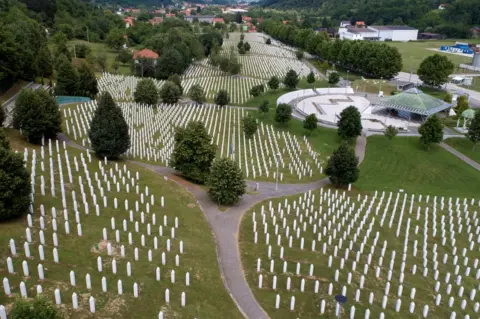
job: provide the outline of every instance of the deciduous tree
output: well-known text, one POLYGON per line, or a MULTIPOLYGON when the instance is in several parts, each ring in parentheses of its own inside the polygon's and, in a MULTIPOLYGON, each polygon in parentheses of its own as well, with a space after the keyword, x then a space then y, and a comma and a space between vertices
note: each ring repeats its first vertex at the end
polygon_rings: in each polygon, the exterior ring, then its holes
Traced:
POLYGON ((222 90, 218 91, 216 96, 215 99, 215 104, 216 104, 222 107, 226 105, 230 102, 230 97, 227 91, 225 90, 222 90))
POLYGON ((438 54, 434 54, 425 58, 421 63, 418 72, 419 77, 425 84, 435 86, 439 86, 447 82, 448 82, 448 76, 452 73, 454 69, 454 65, 447 56, 442 55, 438 54))
POLYGON ((337 124, 338 126, 338 135, 344 139, 354 138, 361 135, 362 129, 361 116, 357 108, 353 106, 349 106, 343 110, 340 114, 340 118, 337 124))
POLYGON ((210 168, 215 157, 216 151, 216 145, 211 144, 211 136, 209 136, 203 123, 199 121, 192 121, 187 124, 186 128, 180 127, 176 127, 175 138, 175 145, 172 157, 172 166, 183 174, 188 179, 194 182, 202 184, 206 182, 210 171, 210 168))
POLYGON ((86 63, 82 63, 78 71, 78 78, 77 91, 75 95, 89 97, 92 99, 97 95, 98 91, 98 86, 96 77, 93 71, 86 63))
POLYGON ((212 166, 210 174, 208 178, 209 192, 210 198, 216 203, 222 205, 231 205, 237 203, 246 192, 246 183, 243 174, 236 161, 234 161, 228 158, 223 158, 215 161, 212 166))
POLYGON ((259 112, 263 115, 269 112, 269 102, 268 100, 264 100, 260 106, 259 107, 259 112))
POLYGON ((432 143, 440 143, 443 139, 444 130, 443 125, 437 115, 433 115, 428 118, 419 128, 418 130, 421 136, 419 141, 429 148, 432 143))
POLYGON ((471 122, 467 132, 466 136, 473 144, 473 151, 475 151, 476 144, 480 141, 480 111, 476 111, 474 119, 471 122))
POLYGON ((329 75, 328 81, 330 83, 328 84, 335 85, 339 82, 340 78, 337 72, 331 72, 329 75))
POLYGON ((330 181, 337 187, 347 185, 354 182, 358 179, 359 175, 358 160, 353 149, 344 141, 339 147, 332 155, 329 159, 327 166, 326 173, 329 177, 330 181))
POLYGON ((305 129, 311 134, 317 127, 317 123, 318 121, 316 115, 312 113, 305 118, 303 124, 304 129, 305 129))
POLYGON ((297 73, 293 70, 292 69, 288 71, 285 77, 283 82, 286 87, 290 89, 294 89, 298 83, 299 80, 298 77, 297 73))
POLYGON ((138 82, 137 86, 134 93, 134 98, 136 103, 141 103, 151 105, 155 105, 158 103, 159 95, 158 91, 152 79, 143 79, 138 82))
POLYGON ((277 105, 275 116, 275 120, 276 122, 281 124, 285 124, 289 122, 292 116, 292 107, 288 104, 284 103, 277 105))
POLYGON ((247 138, 250 138, 256 133, 258 125, 256 119, 250 114, 249 114, 243 118, 243 129, 245 134, 247 138))
POLYGON ((15 128, 23 130, 27 136, 29 142, 37 144, 41 142, 42 136, 46 139, 55 138, 57 133, 61 132, 61 116, 59 108, 55 100, 47 91, 40 89, 34 91, 30 89, 25 89, 21 91, 16 100, 16 106, 14 110, 13 123, 15 128))
POLYGON ((280 82, 279 78, 276 76, 272 76, 269 80, 267 84, 268 86, 271 90, 275 90, 279 88, 280 82))
POLYGON ((314 83, 316 79, 315 80, 315 75, 312 70, 308 75, 307 78, 307 82, 312 85, 314 83))
POLYGON ((166 81, 165 83, 160 90, 160 96, 164 103, 166 103, 173 104, 178 102, 178 101, 181 97, 181 91, 179 87, 174 83, 170 81, 166 81))
POLYGON ((203 88, 200 84, 196 84, 192 86, 189 91, 189 95, 192 100, 199 104, 203 104, 206 100, 206 96, 203 88))
POLYGON ((398 129, 395 127, 391 125, 390 125, 385 129, 384 134, 389 140, 392 140, 398 133, 398 129))

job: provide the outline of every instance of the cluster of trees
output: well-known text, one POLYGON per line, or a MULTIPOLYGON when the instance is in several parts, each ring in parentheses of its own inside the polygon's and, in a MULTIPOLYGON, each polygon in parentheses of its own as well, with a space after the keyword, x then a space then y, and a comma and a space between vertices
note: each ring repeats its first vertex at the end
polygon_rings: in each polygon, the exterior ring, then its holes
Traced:
POLYGON ((422 61, 417 72, 419 77, 425 84, 433 86, 439 86, 449 81, 449 75, 454 71, 454 65, 447 56, 438 54, 433 55, 429 56, 422 61))
POLYGON ((237 45, 238 50, 239 54, 245 54, 245 53, 250 51, 251 47, 249 43, 247 42, 243 42, 243 40, 240 40, 237 45))
POLYGON ((229 55, 220 55, 220 48, 217 46, 210 56, 209 63, 214 66, 218 66, 220 69, 222 71, 233 75, 241 73, 242 64, 238 60, 238 58, 233 47, 230 47, 229 55))
POLYGON ((56 65, 56 77, 57 79, 55 87, 55 94, 58 96, 62 95, 71 96, 83 96, 93 98, 98 94, 98 83, 95 74, 91 68, 84 62, 77 68, 75 68, 65 55, 61 55, 57 58, 56 65))
POLYGON ((317 33, 311 29, 306 29, 287 24, 287 25, 267 19, 262 26, 262 30, 274 38, 283 42, 300 48, 311 54, 317 55, 322 59, 328 61, 332 64, 339 65, 347 69, 373 77, 378 78, 391 78, 401 70, 402 66, 402 59, 398 49, 383 43, 364 41, 351 41, 338 39, 331 41, 325 33, 317 33))
POLYGON ((211 144, 211 139, 203 123, 199 121, 193 121, 188 123, 185 128, 181 127, 176 128, 175 137, 175 147, 172 156, 172 164, 174 168, 182 173, 184 177, 196 183, 209 185, 209 189, 208 193, 213 201, 222 205, 230 205, 238 202, 246 191, 246 183, 242 172, 237 163, 229 158, 215 159, 217 149, 216 145, 211 144))

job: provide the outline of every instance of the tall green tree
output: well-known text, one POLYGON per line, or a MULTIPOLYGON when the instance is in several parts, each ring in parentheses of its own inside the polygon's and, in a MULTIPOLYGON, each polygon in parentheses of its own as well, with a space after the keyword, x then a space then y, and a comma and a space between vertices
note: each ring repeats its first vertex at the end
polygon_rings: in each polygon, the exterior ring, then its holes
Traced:
POLYGON ((76 95, 89 97, 93 99, 97 95, 98 91, 98 85, 96 77, 93 71, 86 63, 82 63, 82 64, 78 70, 78 79, 77 90, 76 95))
POLYGON ((447 56, 438 54, 434 54, 425 58, 421 63, 418 72, 419 77, 425 84, 435 86, 439 86, 447 82, 449 75, 454 71, 454 65, 447 56))
POLYGON ((120 50, 125 43, 124 32, 120 29, 116 28, 111 30, 110 30, 107 36, 106 41, 107 45, 113 49, 116 50, 120 50))
POLYGON ((463 112, 469 108, 469 105, 467 96, 463 95, 457 98, 457 104, 455 108, 455 113, 456 111, 457 116, 461 116, 463 112))
POLYGON ((118 54, 117 56, 117 60, 124 65, 132 61, 132 57, 131 53, 130 53, 125 49, 121 49, 118 54))
POLYGON ((126 122, 121 110, 116 104, 111 96, 108 92, 103 92, 100 96, 96 110, 90 126, 89 136, 93 150, 94 150, 98 157, 102 158, 106 157, 110 159, 115 159, 127 151, 130 146, 130 137, 127 122, 126 122))
POLYGON ((203 88, 200 84, 196 84, 192 86, 189 91, 189 95, 192 100, 199 104, 201 104, 205 103, 206 99, 206 96, 203 88))
POLYGON ((331 72, 329 75, 328 80, 329 84, 334 85, 336 85, 340 80, 340 78, 337 72, 331 72))
POLYGON ((311 134, 317 127, 317 123, 318 121, 316 115, 312 113, 306 117, 303 123, 303 127, 311 134))
POLYGON ((276 106, 275 121, 278 123, 283 124, 287 124, 290 120, 292 116, 292 108, 289 104, 283 103, 276 106))
POLYGON ((179 74, 171 74, 173 75, 169 76, 168 81, 175 83, 179 88, 182 96, 184 92, 183 89, 181 78, 179 74))
POLYGON ((243 129, 245 134, 247 138, 250 138, 256 133, 258 126, 256 119, 250 114, 249 114, 243 118, 243 129))
POLYGON ((222 107, 226 105, 230 102, 230 97, 227 91, 225 90, 219 90, 215 98, 215 104, 220 105, 218 106, 222 107))
POLYGON ((210 174, 208 178, 208 182, 209 188, 208 193, 214 202, 221 205, 231 205, 237 203, 245 193, 247 186, 243 174, 236 161, 226 158, 222 158, 214 162, 211 168, 210 174))
POLYGON ((443 140, 444 128, 442 123, 436 114, 428 118, 419 128, 418 130, 421 136, 419 141, 424 144, 428 150, 432 143, 439 143, 443 140))
POLYGON ((177 127, 174 138, 175 142, 175 146, 172 156, 172 166, 183 174, 188 179, 193 181, 193 182, 202 184, 206 182, 210 171, 210 168, 215 157, 216 151, 216 145, 211 143, 211 136, 209 136, 203 123, 199 121, 192 121, 187 124, 186 128, 181 127, 177 127))
POLYGON ((475 151, 476 144, 480 141, 480 111, 476 111, 474 119, 471 122, 467 132, 466 136, 473 144, 473 149, 471 150, 475 151))
POLYGON ((2 142, 3 146, 0 146, 0 221, 3 221, 18 217, 27 212, 30 204, 30 194, 31 190, 30 179, 30 175, 24 165, 23 159, 20 154, 16 154, 8 148, 2 147, 9 144, 2 142))
POLYGON ((359 170, 358 165, 359 161, 355 154, 354 150, 344 141, 334 152, 328 161, 326 172, 330 180, 334 186, 338 187, 342 186, 347 185, 354 182, 358 179, 359 175, 359 170))
POLYGON ((285 77, 283 82, 286 87, 290 89, 294 89, 298 83, 299 80, 298 77, 297 73, 293 70, 292 69, 288 71, 285 77))
POLYGON ((268 86, 271 90, 275 90, 279 88, 280 82, 280 81, 277 76, 272 76, 269 80, 267 84, 268 86))
POLYGON ((46 139, 55 138, 57 133, 61 132, 61 114, 55 99, 46 91, 42 89, 34 91, 30 89, 25 89, 21 91, 16 100, 16 105, 13 116, 13 123, 15 128, 20 129, 20 127, 27 136, 29 142, 37 144, 41 142, 42 136, 46 139))
POLYGON ((340 118, 337 124, 338 128, 338 135, 344 139, 354 138, 361 135, 362 129, 363 129, 361 121, 361 117, 360 113, 357 108, 353 106, 349 106, 343 110, 340 114, 340 118))
POLYGON ((307 82, 312 85, 314 83, 316 79, 315 80, 315 75, 312 70, 308 75, 307 78, 307 82))
POLYGON ((97 53, 95 60, 99 67, 101 68, 102 72, 105 72, 107 69, 107 57, 105 53, 106 52, 101 51, 97 53))
POLYGON ((268 100, 264 100, 260 106, 259 107, 259 112, 263 115, 264 115, 269 112, 269 102, 268 100))
POLYGON ((143 79, 138 82, 136 89, 134 93, 134 99, 136 103, 141 103, 151 105, 155 105, 158 103, 159 95, 158 91, 152 79, 143 79))
POLYGON ((55 93, 57 96, 64 95, 69 96, 73 96, 77 95, 78 85, 78 74, 77 70, 73 67, 71 63, 65 56, 61 55, 58 59, 57 64, 57 79, 55 87, 55 93))
POLYGON ((181 97, 181 91, 179 87, 174 83, 170 81, 166 81, 164 85, 161 87, 160 92, 160 96, 163 102, 166 103, 173 104, 178 102, 178 101, 181 97))

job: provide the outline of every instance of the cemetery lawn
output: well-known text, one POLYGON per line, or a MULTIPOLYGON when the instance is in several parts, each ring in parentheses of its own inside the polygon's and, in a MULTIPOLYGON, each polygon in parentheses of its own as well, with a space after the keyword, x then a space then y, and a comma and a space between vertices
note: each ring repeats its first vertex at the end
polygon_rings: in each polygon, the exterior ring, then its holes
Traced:
MULTIPOLYGON (((100 53, 105 53, 107 60, 107 72, 111 73, 115 73, 112 65, 115 60, 118 53, 107 46, 106 44, 102 43, 88 42, 84 40, 72 40, 68 42, 68 46, 70 47, 72 52, 73 57, 73 45, 83 44, 87 45, 91 50, 93 55, 96 56, 100 53)), ((119 67, 117 73, 123 75, 132 75, 131 67, 130 64, 122 65, 124 64, 119 63, 119 67)), ((101 71, 98 67, 96 71, 97 77, 101 76, 101 71)), ((83 59, 77 59, 80 60, 85 60, 83 59)))
MULTIPOLYGON (((161 309, 167 318, 177 317, 186 318, 243 318, 224 287, 218 267, 214 239, 208 224, 192 195, 172 181, 165 181, 163 177, 139 166, 122 161, 117 162, 122 170, 124 163, 133 175, 138 171, 140 175, 139 185, 142 193, 147 185, 151 194, 155 194, 155 203, 150 210, 157 215, 157 224, 152 229, 152 235, 158 236, 158 225, 163 224, 163 215, 168 216, 168 227, 164 227, 164 237, 159 237, 159 250, 153 250, 152 237, 147 235, 146 242, 153 252, 153 261, 148 263, 147 248, 140 245, 140 234, 134 231, 133 223, 128 222, 128 230, 132 232, 134 245, 128 245, 127 235, 122 228, 122 220, 130 218, 124 208, 124 200, 128 199, 132 210, 140 195, 135 195, 135 187, 127 194, 123 186, 120 192, 105 190, 109 207, 104 208, 100 201, 100 216, 95 216, 95 208, 89 194, 90 215, 83 213, 83 204, 80 205, 83 236, 78 238, 70 191, 76 190, 77 198, 81 202, 81 192, 78 183, 79 176, 73 164, 73 156, 79 158, 81 151, 67 146, 72 166, 73 183, 69 184, 66 176, 67 199, 71 235, 65 235, 58 171, 55 170, 56 197, 52 197, 47 186, 45 197, 40 194, 40 166, 37 161, 37 168, 34 222, 30 250, 33 258, 29 259, 24 256, 23 245, 25 238, 26 216, 0 224, 0 277, 8 277, 14 297, 19 295, 19 284, 21 280, 25 281, 29 297, 35 296, 36 284, 41 284, 46 297, 53 302, 55 288, 60 288, 62 299, 61 311, 69 318, 156 318, 161 309), (40 204, 44 204, 46 216, 45 240, 45 260, 41 262, 45 270, 45 279, 42 283, 38 278, 37 266, 40 261, 38 257, 40 204), (57 209, 60 264, 53 263, 51 213, 52 206, 57 209), (111 261, 101 240, 104 226, 108 231, 108 238, 115 250, 118 271, 116 275, 112 274, 111 261), (161 265, 161 253, 166 250, 166 242, 176 215, 179 220, 179 226, 176 230, 176 238, 172 243, 172 251, 167 253, 166 265, 161 265), (15 274, 8 274, 6 260, 10 254, 9 243, 10 238, 15 239, 18 257, 13 258, 15 274), (121 230, 120 235, 121 244, 125 244, 126 258, 120 257, 119 246, 115 241, 115 232, 109 227, 112 216, 116 218, 116 228, 121 230), (74 291, 79 295, 79 310, 71 311, 71 296, 74 291), (91 292, 96 302, 96 312, 93 316, 88 309, 88 299, 91 292), (23 259, 28 261, 31 276, 24 279, 21 266, 23 259), (77 285, 73 289, 68 281, 71 269, 75 271, 77 285), (85 274, 90 273, 92 280, 92 291, 87 291, 85 284, 85 274), (101 292, 101 276, 107 277, 108 293, 101 292), (102 273, 97 272, 97 256, 102 256, 104 268, 102 273), (117 279, 123 280, 123 296, 117 296, 117 279), (164 303, 165 288, 170 288, 170 306, 164 303), (126 275, 126 261, 132 262, 132 278, 126 275), (133 298, 133 282, 139 284, 139 298, 133 298), (180 307, 180 294, 186 292, 186 308, 180 307), (161 270, 161 281, 155 281, 155 269, 158 265, 161 270), (133 251, 136 245, 139 249, 139 261, 133 261, 133 251), (170 283, 170 272, 173 268, 176 273, 176 284, 170 283), (185 286, 185 273, 190 271, 190 287, 185 286), (119 198, 119 209, 113 209, 113 197, 119 198), (184 254, 179 253, 179 239, 184 241, 184 254), (176 268, 174 259, 176 254, 180 254, 180 265, 176 268), (165 207, 160 206, 160 197, 165 195, 165 207)), ((37 150, 37 160, 40 161, 40 148, 26 143, 16 130, 7 130, 13 149, 23 152, 24 147, 29 147, 28 169, 32 166, 32 149, 37 150)), ((93 154, 91 164, 83 151, 91 177, 96 171, 100 174, 98 161, 93 154)), ((0 296, 0 303, 9 308, 15 298, 9 298, 2 292, 0 296)), ((66 167, 62 146, 60 146, 65 177, 66 167)), ((115 170, 115 163, 110 162, 105 168, 115 170)), ((140 231, 146 234, 146 224, 140 224, 140 231)), ((46 185, 50 186, 50 176, 45 172, 46 185)), ((88 188, 84 174, 81 174, 86 192, 88 188)), ((145 223, 151 222, 151 217, 146 213, 145 223)), ((53 156, 55 163, 57 155, 55 150, 53 156)), ((45 169, 50 170, 47 160, 45 169)), ((48 158, 48 147, 44 155, 48 158)), ((135 219, 139 220, 138 212, 135 219)))
MULTIPOLYGON (((385 223, 382 228, 379 223, 389 194, 385 193, 385 199, 378 214, 366 216, 365 209, 354 218, 368 216, 364 225, 374 224, 369 237, 366 226, 356 235, 356 226, 352 226, 352 231, 346 237, 342 237, 346 227, 343 223, 344 217, 349 230, 354 217, 350 214, 341 213, 342 228, 337 214, 327 214, 326 200, 319 205, 319 190, 314 190, 315 200, 308 216, 312 216, 322 205, 323 215, 320 211, 318 220, 323 219, 322 226, 318 228, 317 233, 322 233, 321 241, 314 234, 303 209, 299 210, 307 224, 306 231, 303 231, 303 221, 296 216, 293 206, 288 216, 284 204, 287 199, 290 205, 303 194, 280 198, 272 200, 273 215, 269 211, 269 200, 259 203, 244 215, 240 229, 239 242, 244 272, 248 283, 258 301, 271 318, 335 318, 335 295, 342 293, 342 287, 346 287, 348 302, 343 309, 342 318, 349 318, 351 305, 355 306, 355 318, 364 318, 365 309, 370 308, 370 318, 378 318, 382 311, 386 318, 410 319, 420 318, 424 305, 429 305, 429 318, 448 318, 453 310, 462 318, 467 314, 473 314, 473 303, 468 297, 471 289, 476 288, 478 284, 474 274, 462 276, 462 285, 466 288, 463 297, 458 297, 458 287, 455 282, 453 259, 450 244, 442 245, 440 229, 435 237, 429 237, 426 249, 430 252, 434 245, 438 245, 438 255, 440 290, 442 297, 440 307, 435 305, 435 298, 433 270, 430 265, 427 278, 422 275, 423 269, 422 245, 425 222, 423 214, 427 206, 425 199, 420 203, 416 200, 409 216, 410 197, 405 201, 406 205, 403 219, 399 217, 404 195, 399 193, 399 204, 396 210, 396 216, 391 214, 397 194, 393 194, 385 223), (400 267, 407 223, 405 215, 411 220, 408 242, 408 249, 404 275, 402 301, 400 313, 395 312, 395 302, 399 285, 400 267), (365 286, 361 291, 359 303, 354 300, 357 289, 377 232, 379 237, 365 280, 365 286), (390 261, 393 249, 396 253, 386 310, 381 308, 381 300, 384 295, 390 261), (452 308, 447 306, 448 298, 444 277, 447 272, 451 273, 452 294, 456 300, 452 308), (332 234, 332 230, 324 232, 327 224, 331 224, 341 230, 323 255, 322 248, 332 234), (293 245, 290 249, 281 216, 276 208, 281 203, 287 225, 293 235, 293 245), (268 247, 261 214, 264 205, 273 257, 268 257, 268 247), (280 260, 280 250, 271 216, 275 216, 285 257, 280 260), (304 249, 300 250, 300 240, 293 233, 293 218, 302 230, 300 237, 305 239, 304 249), (388 241, 379 278, 375 274, 384 241, 388 241), (352 270, 352 264, 365 236, 368 238, 355 270, 352 270), (414 314, 409 314, 410 294, 412 288, 416 289, 414 314), (340 270, 340 260, 352 241, 354 241, 343 270, 340 270), (256 269, 258 257, 261 259, 262 289, 258 288, 259 282, 259 274, 256 269), (256 215, 258 243, 254 244, 253 220, 253 211, 256 215), (338 254, 335 258, 333 245, 338 245, 341 237, 344 245, 338 249, 338 254), (295 296, 295 311, 289 311, 291 296, 295 296), (320 306, 322 300, 326 301, 325 314, 320 314, 320 306), (280 308, 275 310, 275 297, 280 294, 280 308), (462 298, 467 299, 467 307, 462 311, 460 304, 462 298), (412 252, 415 240, 419 243, 416 257, 412 252), (286 287, 287 277, 291 277, 291 290, 287 291, 286 287), (301 293, 300 286, 301 278, 305 279, 305 290, 301 293), (277 290, 272 288, 274 274, 277 276, 277 290), (374 301, 371 306, 368 301, 370 292, 374 294, 374 301), (442 260, 444 254, 449 254, 448 263, 444 264, 442 260), (301 263, 300 275, 296 274, 296 263, 301 263), (347 284, 347 275, 350 271, 352 275, 351 284, 347 284), (315 294, 314 289, 316 279, 319 283, 319 291, 315 294), (332 267, 328 267, 328 255, 333 257, 332 267), (274 260, 274 273, 270 272, 270 260, 274 260), (335 282, 335 269, 339 269, 339 281, 335 282), (314 238, 316 242, 315 251, 311 251, 311 243, 314 238), (313 277, 309 275, 310 264, 314 265, 313 277), (287 260, 287 272, 283 273, 283 262, 287 260), (329 284, 333 285, 332 295, 328 295, 329 284), (396 231, 401 220, 401 229, 397 238, 396 231), (416 211, 420 207, 422 212, 417 220, 416 211), (417 267, 416 274, 412 274, 413 264, 417 267), (390 215, 394 221, 389 228, 390 215), (413 230, 418 226, 418 234, 413 230), (336 222, 332 215, 338 218, 336 222)), ((459 252, 470 243, 465 232, 456 234, 456 245, 459 252)), ((469 261, 480 256, 477 249, 468 252, 469 261)), ((357 208, 360 205, 354 192, 345 194, 351 197, 357 208)), ((465 269, 462 261, 460 271, 462 275, 465 269)), ((448 216, 448 211, 444 210, 439 214, 448 216)), ((434 263, 429 253, 429 264, 434 263)), ((457 252, 460 261, 464 259, 457 252)), ((318 224, 317 219, 311 224, 318 224)))
POLYGON ((480 146, 478 143, 474 152, 473 148, 473 143, 467 139, 465 138, 449 138, 444 141, 444 142, 458 151, 462 153, 466 156, 480 164, 480 146))
POLYGON ((476 170, 437 145, 432 145, 428 151, 420 146, 418 137, 397 137, 390 141, 385 136, 372 136, 368 138, 365 158, 360 167, 360 179, 353 185, 360 190, 367 191, 397 191, 401 188, 410 193, 429 194, 444 196, 477 197, 480 178, 480 172, 476 170))

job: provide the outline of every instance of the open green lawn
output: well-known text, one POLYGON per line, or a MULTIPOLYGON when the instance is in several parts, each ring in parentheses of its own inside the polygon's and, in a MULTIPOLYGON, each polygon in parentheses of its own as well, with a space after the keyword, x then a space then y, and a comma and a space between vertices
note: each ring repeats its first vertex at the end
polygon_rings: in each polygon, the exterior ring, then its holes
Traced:
POLYGON ((480 172, 471 167, 438 146, 431 146, 429 150, 425 150, 420 146, 418 137, 397 137, 390 141, 383 136, 370 136, 367 141, 366 157, 360 166, 360 179, 354 184, 359 190, 370 191, 378 190, 393 191, 403 189, 407 192, 414 193, 432 194, 446 196, 479 196, 478 187, 480 183, 480 172))
MULTIPOLYGON (((378 183, 379 194, 372 203, 372 194, 367 198, 363 192, 359 198, 356 193, 339 191, 338 197, 333 198, 334 189, 327 202, 327 189, 323 189, 323 203, 318 202, 322 194, 319 190, 313 190, 308 200, 308 193, 264 201, 255 206, 244 215, 240 229, 239 243, 245 276, 256 298, 271 318, 291 319, 300 318, 336 319, 334 295, 343 294, 349 299, 343 308, 340 318, 350 318, 351 307, 355 306, 355 318, 365 318, 366 309, 370 310, 370 318, 379 318, 381 313, 387 318, 404 319, 423 319, 422 312, 425 305, 429 306, 428 318, 450 318, 451 312, 456 312, 457 318, 474 314, 474 301, 470 301, 468 292, 479 287, 473 273, 465 274, 466 266, 460 261, 456 267, 453 261, 450 234, 456 238, 454 242, 459 260, 464 259, 458 252, 464 250, 469 261, 480 257, 478 249, 469 250, 470 241, 468 231, 446 232, 449 239, 442 243, 440 220, 449 219, 448 198, 442 208, 437 198, 436 217, 432 217, 432 196, 426 204, 426 196, 419 202, 419 196, 412 204, 410 195, 394 192, 390 200, 388 191, 381 199, 383 185, 378 183), (431 265, 437 257, 441 299, 440 305, 435 305, 435 289, 434 268, 427 267, 428 273, 423 274, 424 257, 431 265), (451 274, 450 282, 455 303, 449 308, 445 279, 447 272, 451 274), (461 299, 458 295, 458 287, 455 283, 455 266, 459 271, 465 291, 461 299), (417 291, 414 298, 415 306, 413 314, 409 311, 411 291, 414 287, 417 291), (401 306, 399 313, 394 310, 400 287, 401 306), (295 296, 295 310, 290 312, 291 296, 295 296), (382 307, 382 299, 386 293, 388 297, 386 307, 382 307), (277 293, 280 297, 280 305, 278 310, 275 305, 277 293), (325 312, 321 313, 321 302, 325 301, 325 312), (465 310, 460 307, 462 299, 466 300, 465 310), (447 264, 442 261, 445 254, 449 254, 447 264), (254 242, 254 226, 257 233, 257 243, 254 242), (262 275, 262 285, 259 289, 259 275, 262 275), (289 277, 291 281, 289 291, 286 286, 289 277), (369 295, 373 293, 373 303, 369 302, 369 295), (403 280, 400 274, 404 260, 403 280), (257 272, 257 262, 260 257, 260 268, 257 272), (326 205, 331 201, 336 208, 326 205), (364 277, 364 284, 361 288, 361 277, 364 277), (389 267, 393 268, 389 279, 389 267), (277 288, 273 288, 274 276, 277 288), (300 290, 304 280, 304 291, 300 290), (357 302, 356 291, 360 291, 357 302), (334 278, 338 270, 338 280, 334 278), (319 289, 315 293, 316 282, 319 289), (330 284, 333 291, 328 292, 330 284), (302 239, 305 245, 301 249, 302 239), (315 250, 311 248, 315 241, 315 250), (267 255, 271 248, 271 257, 267 255)), ((460 200, 462 214, 473 214, 478 208, 477 203, 464 206, 460 200)), ((458 183, 444 189, 452 195, 465 196, 459 192, 458 183)), ((378 175, 388 175, 377 162, 378 175)), ((459 219, 465 231, 467 222, 463 222, 459 219)), ((395 176, 389 176, 395 184, 395 176)), ((478 199, 478 180, 476 194, 478 199)), ((422 185, 420 178, 417 186, 422 185)))
POLYGON ((473 150, 473 143, 467 139, 465 138, 450 138, 445 140, 445 143, 454 148, 468 157, 478 163, 480 163, 480 145, 477 144, 475 150, 473 150))
MULTIPOLYGON (((407 72, 413 71, 415 74, 423 59, 436 53, 447 56, 455 65, 457 67, 463 63, 471 63, 472 58, 463 56, 435 51, 430 49, 439 49, 443 45, 455 45, 455 40, 435 40, 431 41, 428 40, 424 41, 400 42, 384 42, 397 48, 402 56, 403 62, 403 66, 402 71, 407 72)), ((474 38, 466 40, 458 40, 462 42, 475 42, 474 38)))
MULTIPOLYGON (((60 153, 65 180, 67 205, 71 235, 66 235, 64 225, 65 220, 61 202, 59 175, 55 145, 53 154, 56 197, 50 195, 50 173, 48 147, 45 152, 45 174, 40 167, 40 147, 26 144, 17 131, 7 130, 13 148, 22 152, 25 146, 30 149, 26 168, 31 169, 33 148, 37 151, 36 178, 36 189, 32 233, 33 242, 29 246, 33 258, 25 258, 23 247, 25 239, 26 216, 13 221, 0 223, 0 277, 9 279, 14 297, 19 295, 19 282, 25 281, 29 297, 36 296, 36 286, 41 283, 45 296, 53 302, 55 288, 60 288, 62 299, 61 311, 69 318, 156 318, 161 309, 167 318, 241 318, 239 311, 223 285, 218 266, 213 236, 205 218, 191 194, 173 182, 134 164, 123 161, 118 162, 121 171, 124 164, 133 176, 139 171, 139 191, 145 194, 145 187, 149 186, 149 194, 154 194, 155 202, 151 207, 150 214, 146 210, 146 203, 152 199, 147 195, 145 204, 132 186, 128 194, 123 183, 118 193, 114 183, 110 193, 102 177, 101 184, 108 199, 108 207, 104 208, 103 201, 94 176, 101 173, 98 160, 93 156, 91 163, 83 152, 100 208, 100 216, 96 216, 94 204, 80 158, 81 151, 67 147, 72 169, 73 183, 69 183, 63 146, 60 153), (45 260, 40 262, 38 251, 40 223, 40 204, 45 206, 45 260), (54 263, 52 255, 53 244, 52 207, 57 209, 59 263, 54 263), (8 274, 6 260, 10 256, 9 239, 15 238, 18 255, 13 258, 15 274, 8 274), (80 213, 83 236, 77 236, 77 225, 72 200, 72 191, 75 191, 80 213), (135 211, 135 201, 139 202, 140 210, 133 215, 139 226, 139 232, 135 231, 134 223, 130 222, 128 210, 123 209, 125 199, 129 200, 129 208, 135 211), (171 234, 175 216, 179 221, 171 251, 167 252, 166 243, 171 234), (102 228, 107 228, 108 238, 114 248, 113 257, 106 254, 106 243, 102 238, 102 228), (90 213, 85 215, 79 182, 81 175, 90 213), (80 307, 76 312, 71 310, 71 298, 73 291, 78 294, 80 307), (96 300, 96 315, 89 314, 88 299, 91 294, 96 300), (120 244, 115 241, 115 232, 110 227, 112 216, 120 233, 120 244), (36 266, 41 262, 45 270, 45 280, 40 282, 36 266), (23 277, 22 260, 27 260, 30 271, 30 277, 23 277), (46 195, 42 196, 40 190, 40 177, 43 173, 46 184, 46 195), (73 269, 76 275, 76 288, 69 285, 69 273, 73 269), (87 272, 92 277, 92 291, 87 290, 85 280, 87 272), (117 279, 123 280, 123 295, 117 295, 117 279), (133 282, 139 284, 139 298, 133 298, 133 282), (101 279, 104 275, 107 280, 107 292, 101 291, 101 279), (180 306, 180 297, 183 290, 186 294, 186 308, 180 306), (163 236, 159 236, 159 225, 164 225, 164 216, 168 216, 168 225, 163 227, 163 236), (97 256, 103 259, 103 273, 97 270, 97 256), (165 304, 165 288, 170 288, 170 304, 165 304), (126 273, 127 260, 132 264, 132 276, 128 277, 126 273), (161 281, 155 280, 155 270, 158 265, 161 271, 161 281), (117 274, 112 273, 112 257, 117 261, 117 274), (134 247, 139 248, 139 261, 134 261, 134 247), (186 287, 185 280, 186 271, 190 273, 190 286, 186 287), (171 284, 171 269, 176 271, 176 282, 171 284), (179 240, 184 242, 184 255, 179 252, 179 240), (80 172, 75 171, 74 156, 79 161, 80 172), (158 236, 158 250, 154 249, 153 236, 158 236), (133 244, 129 246, 127 232, 132 232, 133 244), (125 258, 120 255, 120 245, 125 245, 125 258), (166 252, 166 264, 162 266, 161 253, 166 252), (141 233, 146 236, 146 246, 141 245, 141 233), (177 253, 181 257, 179 266, 174 265, 177 253), (147 258, 148 249, 152 250, 152 263, 147 258), (119 209, 113 207, 114 198, 118 198, 119 209), (160 207, 161 196, 165 196, 165 207, 160 207), (147 230, 147 223, 152 223, 151 236, 147 230), (124 232, 122 224, 126 219, 128 231, 124 232), (141 221, 140 211, 145 212, 145 222, 141 221), (153 225, 152 214, 156 214, 156 224, 153 225)), ((14 298, 6 297, 2 290, 0 303, 9 309, 14 298)), ((111 162, 104 166, 111 182, 110 169, 121 179, 115 169, 115 163, 111 162)))
MULTIPOLYGON (((71 49, 73 51, 73 47, 76 44, 84 44, 88 46, 92 51, 95 56, 101 52, 105 53, 107 60, 107 71, 114 74, 114 70, 112 66, 117 54, 118 53, 111 49, 104 43, 97 43, 89 42, 82 40, 73 40, 68 42, 68 45, 71 49)), ((124 75, 132 75, 131 66, 127 65, 119 64, 119 67, 117 73, 124 75)), ((97 75, 101 74, 101 70, 98 70, 97 75)), ((72 51, 72 56, 74 55, 72 51)))
POLYGON ((21 89, 29 83, 28 81, 21 80, 17 80, 16 82, 12 84, 12 86, 4 91, 0 91, 0 105, 1 105, 16 94, 20 92, 21 89))

